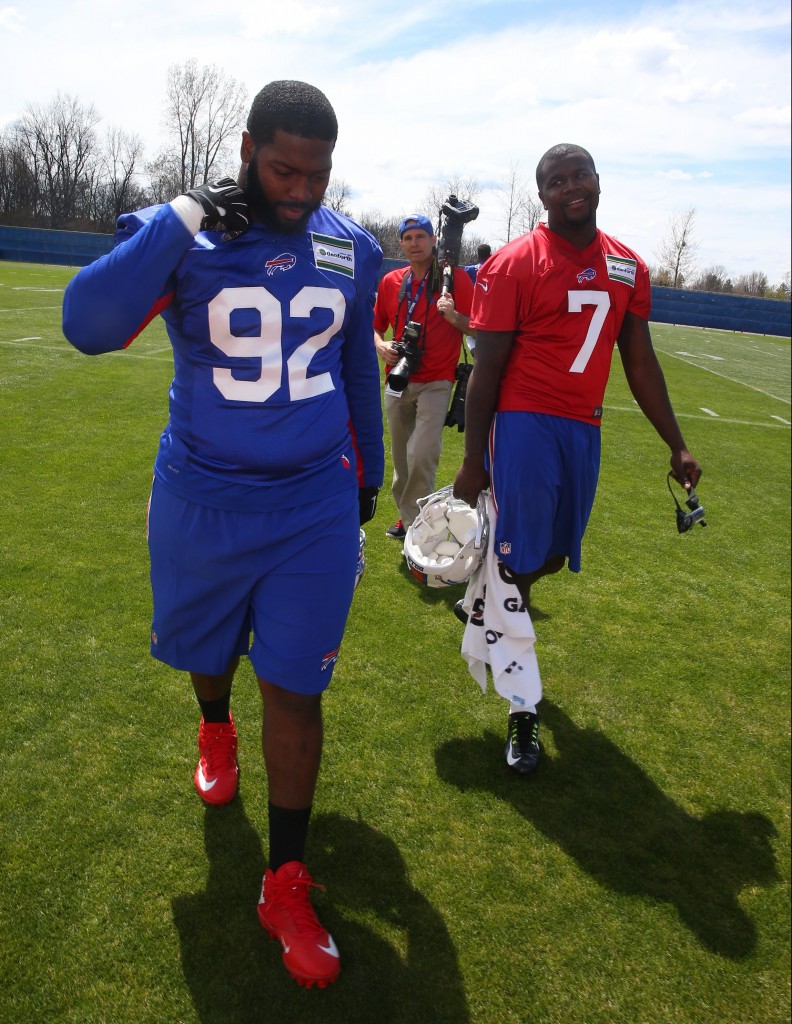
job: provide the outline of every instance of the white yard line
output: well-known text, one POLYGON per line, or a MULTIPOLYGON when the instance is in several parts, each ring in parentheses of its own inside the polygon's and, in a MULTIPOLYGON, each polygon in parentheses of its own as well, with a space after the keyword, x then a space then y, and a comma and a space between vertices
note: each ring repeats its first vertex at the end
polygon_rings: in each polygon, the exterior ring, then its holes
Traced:
MULTIPOLYGON (((117 350, 102 355, 117 355, 121 354, 128 359, 158 359, 164 352, 171 356, 172 350, 170 346, 165 346, 150 352, 117 350)), ((59 345, 51 344, 35 346, 37 351, 54 351, 71 353, 78 356, 82 354, 65 341, 59 345)), ((23 338, 0 340, 0 345, 12 346, 35 340, 43 340, 39 335, 23 338)))
MULTIPOLYGON (((782 429, 782 424, 787 425, 792 425, 787 421, 776 415, 771 418, 781 421, 778 424, 755 421, 748 421, 732 418, 717 417, 719 423, 741 425, 770 429, 782 429)), ((676 411, 676 415, 678 419, 688 419, 701 420, 709 422, 713 422, 712 417, 703 415, 685 413, 676 411)), ((636 406, 625 407, 605 405, 604 408, 606 411, 639 413, 642 411, 636 406)))
POLYGON ((743 381, 719 372, 711 368, 681 357, 679 353, 659 349, 655 346, 656 349, 663 354, 679 360, 687 364, 733 382, 744 386, 774 399, 782 402, 787 405, 792 405, 791 400, 772 393, 760 387, 748 384, 743 381))
POLYGON ((61 305, 48 306, 40 305, 42 306, 28 307, 0 308, 0 313, 34 312, 41 310, 46 310, 61 309, 61 305))

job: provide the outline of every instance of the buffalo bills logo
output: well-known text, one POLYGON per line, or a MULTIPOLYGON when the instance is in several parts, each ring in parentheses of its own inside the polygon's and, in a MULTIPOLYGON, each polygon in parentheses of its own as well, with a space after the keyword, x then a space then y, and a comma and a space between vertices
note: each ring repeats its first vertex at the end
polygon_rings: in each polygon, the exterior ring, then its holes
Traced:
POLYGON ((351 464, 349 459, 346 455, 342 454, 340 458, 341 458, 342 464, 344 468, 349 469, 351 468, 351 464))
POLYGON ((580 272, 577 276, 577 280, 580 285, 586 281, 590 281, 594 279, 596 275, 596 270, 590 267, 580 272))
POLYGON ((292 269, 296 264, 296 257, 288 253, 283 253, 273 259, 266 261, 265 265, 266 271, 268 276, 272 276, 277 271, 286 271, 292 269))
POLYGON ((336 649, 326 654, 322 660, 321 667, 321 671, 325 671, 329 667, 334 664, 338 656, 340 648, 336 648, 336 649))

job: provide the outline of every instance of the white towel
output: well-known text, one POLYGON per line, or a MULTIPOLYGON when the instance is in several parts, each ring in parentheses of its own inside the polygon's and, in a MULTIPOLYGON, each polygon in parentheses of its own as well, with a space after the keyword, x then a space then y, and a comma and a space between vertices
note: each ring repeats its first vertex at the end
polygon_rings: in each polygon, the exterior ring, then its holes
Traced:
POLYGON ((490 667, 496 691, 514 705, 530 707, 538 704, 542 695, 541 682, 535 648, 535 634, 530 615, 507 569, 499 559, 494 549, 496 515, 491 496, 487 495, 487 504, 490 532, 490 543, 482 564, 470 580, 463 601, 463 607, 469 616, 462 639, 461 652, 473 677, 486 694, 487 682, 486 667, 490 667))

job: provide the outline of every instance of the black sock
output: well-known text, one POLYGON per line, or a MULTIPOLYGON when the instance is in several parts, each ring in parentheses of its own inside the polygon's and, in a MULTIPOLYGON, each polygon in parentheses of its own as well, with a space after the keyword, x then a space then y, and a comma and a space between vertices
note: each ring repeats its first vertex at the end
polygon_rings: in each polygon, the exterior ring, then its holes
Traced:
POLYGON ((282 864, 292 861, 304 862, 305 848, 311 811, 311 806, 298 810, 279 807, 268 802, 269 837, 269 868, 275 872, 282 864))
POLYGON ((208 723, 226 723, 230 722, 230 687, 229 691, 222 697, 212 701, 207 701, 197 698, 201 709, 204 721, 208 723))

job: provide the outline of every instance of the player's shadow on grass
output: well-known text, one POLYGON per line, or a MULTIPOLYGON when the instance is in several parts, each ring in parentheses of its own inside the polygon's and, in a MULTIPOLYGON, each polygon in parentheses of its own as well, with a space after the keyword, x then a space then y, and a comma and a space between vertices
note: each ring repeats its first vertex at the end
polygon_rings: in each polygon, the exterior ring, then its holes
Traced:
POLYGON ((264 862, 259 837, 249 822, 239 798, 228 806, 205 810, 205 845, 210 867, 205 891, 176 897, 173 901, 174 920, 180 937, 183 972, 201 1023, 209 1024, 306 1024, 320 1020, 325 1024, 453 1024, 465 1024, 470 1020, 454 947, 442 918, 420 892, 411 886, 402 857, 392 841, 363 822, 336 815, 318 815, 313 819, 307 856, 312 874, 328 891, 313 890, 313 904, 341 950, 342 970, 338 982, 324 990, 304 990, 289 978, 282 964, 280 945, 269 940, 258 922, 256 908, 264 862))
POLYGON ((439 777, 462 790, 487 789, 514 808, 569 855, 600 884, 616 892, 656 899, 675 905, 681 919, 706 949, 729 958, 747 957, 756 947, 756 925, 739 904, 737 894, 747 885, 768 885, 780 880, 770 841, 776 832, 771 822, 763 814, 717 811, 696 819, 662 792, 649 776, 602 733, 596 730, 578 727, 561 709, 545 699, 541 703, 543 730, 551 731, 557 753, 551 757, 546 751, 535 775, 523 779, 510 770, 503 759, 504 737, 490 732, 479 738, 452 740, 442 745, 435 754, 439 777))

